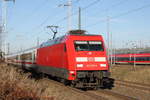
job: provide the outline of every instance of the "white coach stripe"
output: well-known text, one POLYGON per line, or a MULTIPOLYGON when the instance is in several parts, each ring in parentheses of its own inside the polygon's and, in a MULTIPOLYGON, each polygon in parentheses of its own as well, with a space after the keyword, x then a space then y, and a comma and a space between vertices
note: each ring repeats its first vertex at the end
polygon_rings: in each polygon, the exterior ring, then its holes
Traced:
POLYGON ((79 62, 87 62, 87 60, 88 62, 87 57, 76 57, 76 61, 79 62))
POLYGON ((106 57, 95 57, 95 61, 101 62, 105 62, 106 61, 106 57))

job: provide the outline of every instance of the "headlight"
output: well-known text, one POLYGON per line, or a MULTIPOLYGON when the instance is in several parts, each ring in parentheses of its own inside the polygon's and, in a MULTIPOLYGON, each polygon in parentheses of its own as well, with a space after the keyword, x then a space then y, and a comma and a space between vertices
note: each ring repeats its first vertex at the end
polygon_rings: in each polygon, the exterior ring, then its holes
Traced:
POLYGON ((74 74, 76 72, 74 71, 70 71, 71 74, 74 74))
POLYGON ((77 64, 77 67, 83 67, 83 64, 77 64))
POLYGON ((106 64, 100 64, 100 67, 106 67, 106 64))

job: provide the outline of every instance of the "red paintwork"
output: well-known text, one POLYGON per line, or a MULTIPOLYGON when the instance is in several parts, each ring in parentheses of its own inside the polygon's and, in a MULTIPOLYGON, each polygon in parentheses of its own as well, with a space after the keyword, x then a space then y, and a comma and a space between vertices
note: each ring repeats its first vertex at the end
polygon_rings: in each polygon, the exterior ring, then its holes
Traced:
MULTIPOLYGON (((75 77, 76 75, 76 71, 81 70, 109 70, 108 61, 104 62, 83 62, 77 63, 76 61, 76 57, 106 57, 106 59, 107 59, 105 47, 104 47, 104 51, 89 51, 93 53, 91 55, 87 54, 90 52, 88 51, 82 51, 76 52, 74 46, 74 41, 77 40, 98 41, 102 41, 104 46, 104 42, 102 36, 98 35, 92 36, 81 36, 73 35, 69 35, 65 37, 65 38, 61 43, 50 46, 45 47, 37 49, 37 57, 36 61, 37 65, 48 67, 52 67, 68 69, 66 70, 70 71, 74 71, 75 77), (85 65, 81 68, 77 68, 77 64, 83 64, 85 65), (86 66, 91 64, 94 64, 98 66, 92 67, 88 67, 86 66), (100 64, 106 64, 106 67, 100 67, 100 64), (67 51, 65 52, 64 50, 65 44, 67 51)), ((68 80, 73 80, 76 78, 71 76, 73 75, 69 74, 69 75, 68 80)))
POLYGON ((64 45, 66 44, 62 43, 61 44, 57 44, 55 45, 42 48, 39 48, 37 51, 37 57, 36 61, 37 65, 44 66, 50 67, 48 66, 54 66, 58 68, 66 68, 65 66, 67 65, 66 52, 64 52, 64 45))

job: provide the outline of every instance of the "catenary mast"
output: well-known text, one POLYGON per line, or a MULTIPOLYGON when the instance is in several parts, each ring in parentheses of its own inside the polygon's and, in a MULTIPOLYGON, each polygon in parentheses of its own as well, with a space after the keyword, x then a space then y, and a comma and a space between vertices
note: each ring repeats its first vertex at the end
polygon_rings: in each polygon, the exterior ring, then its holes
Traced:
POLYGON ((4 43, 4 37, 7 31, 7 2, 11 1, 15 2, 15 0, 2 0, 0 1, 2 5, 1 6, 1 17, 0 30, 0 54, 2 58, 2 54, 4 51, 4 45, 3 47, 4 43))

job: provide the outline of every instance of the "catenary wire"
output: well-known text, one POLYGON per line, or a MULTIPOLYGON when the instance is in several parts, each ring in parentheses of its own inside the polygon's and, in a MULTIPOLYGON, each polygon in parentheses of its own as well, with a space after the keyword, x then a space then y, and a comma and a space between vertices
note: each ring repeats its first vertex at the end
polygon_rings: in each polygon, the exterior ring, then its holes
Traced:
MULTIPOLYGON (((32 31, 39 29, 48 21, 51 16, 48 16, 41 24, 32 29, 32 31)), ((92 6, 96 4, 102 0, 95 0, 95 1, 91 3, 83 8, 84 10, 87 9, 92 6)), ((62 18, 62 19, 57 21, 56 24, 60 23, 66 20, 68 17, 66 17, 62 18)), ((78 13, 79 12, 76 12, 72 13, 71 17, 72 16, 78 13)), ((77 3, 76 1, 75 3, 77 3)))
MULTIPOLYGON (((117 15, 109 17, 110 21, 112 19, 115 19, 119 17, 125 16, 132 13, 139 11, 146 8, 150 7, 150 4, 146 4, 148 5, 145 5, 141 7, 130 10, 126 12, 121 13, 117 15)), ((106 19, 102 19, 104 20, 100 20, 95 23, 85 26, 87 29, 87 27, 91 27, 96 25, 100 23, 98 22, 106 22, 108 20, 106 19)))

